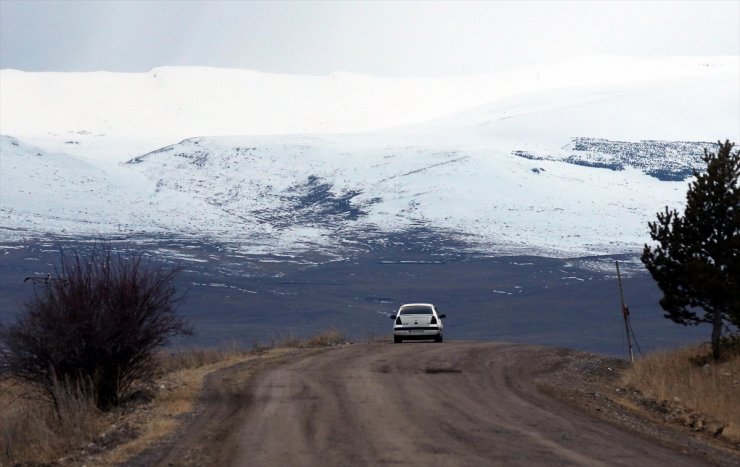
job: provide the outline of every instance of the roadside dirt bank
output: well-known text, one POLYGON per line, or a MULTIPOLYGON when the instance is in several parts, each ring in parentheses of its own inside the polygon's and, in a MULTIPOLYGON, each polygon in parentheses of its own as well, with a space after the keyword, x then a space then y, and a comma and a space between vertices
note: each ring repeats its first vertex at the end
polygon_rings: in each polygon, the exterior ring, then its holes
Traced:
POLYGON ((371 343, 291 352, 261 368, 254 361, 211 373, 197 409, 188 416, 188 423, 166 441, 129 460, 125 465, 318 465, 631 465, 740 465, 739 451, 646 419, 611 396, 610 389, 618 380, 617 371, 624 362, 575 351, 514 344, 456 342, 438 343, 371 343))
POLYGON ((680 452, 699 456, 717 465, 740 466, 740 445, 734 433, 722 433, 723 424, 711 421, 705 422, 706 418, 681 406, 680 402, 652 400, 638 391, 625 385, 620 374, 629 367, 628 361, 581 352, 560 350, 565 355, 549 357, 561 361, 537 378, 538 385, 543 392, 571 405, 578 410, 622 428, 639 434, 680 452))

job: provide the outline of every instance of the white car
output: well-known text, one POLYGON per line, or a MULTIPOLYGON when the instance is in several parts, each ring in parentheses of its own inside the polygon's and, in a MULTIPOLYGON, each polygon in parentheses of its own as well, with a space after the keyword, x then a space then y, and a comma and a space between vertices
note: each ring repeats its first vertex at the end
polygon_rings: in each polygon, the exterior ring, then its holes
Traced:
POLYGON ((431 304, 423 303, 402 304, 396 314, 389 317, 395 321, 393 329, 394 343, 400 343, 404 340, 419 339, 433 339, 437 342, 443 342, 443 327, 442 319, 447 317, 445 314, 439 314, 435 306, 431 304))

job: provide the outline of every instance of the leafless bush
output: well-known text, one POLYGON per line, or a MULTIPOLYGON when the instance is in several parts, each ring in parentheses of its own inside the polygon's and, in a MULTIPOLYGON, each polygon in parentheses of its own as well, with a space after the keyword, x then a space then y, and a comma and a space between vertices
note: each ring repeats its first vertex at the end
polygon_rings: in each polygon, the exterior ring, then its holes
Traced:
POLYGON ((177 335, 190 333, 190 327, 175 313, 178 298, 172 281, 177 271, 154 266, 140 254, 112 252, 108 244, 95 246, 87 256, 61 251, 60 268, 52 279, 34 285, 34 297, 24 305, 23 312, 14 323, 0 328, 0 367, 5 374, 37 386, 50 398, 59 412, 62 403, 57 396, 60 384, 69 390, 76 388, 90 388, 98 407, 107 408, 118 404, 127 394, 135 380, 150 377, 155 369, 154 351, 177 335))

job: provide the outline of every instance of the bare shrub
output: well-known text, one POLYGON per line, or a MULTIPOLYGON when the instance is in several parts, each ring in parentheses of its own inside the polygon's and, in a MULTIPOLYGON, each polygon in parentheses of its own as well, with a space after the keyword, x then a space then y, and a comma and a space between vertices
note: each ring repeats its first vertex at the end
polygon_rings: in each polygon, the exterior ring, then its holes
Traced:
POLYGON ((151 377, 156 369, 155 351, 177 335, 190 333, 190 327, 175 313, 178 298, 172 281, 177 271, 154 266, 140 254, 112 252, 109 244, 95 245, 87 256, 61 251, 60 266, 52 279, 34 285, 34 297, 25 304, 15 323, 0 328, 0 367, 5 374, 38 387, 51 400, 58 411, 62 411, 62 402, 58 397, 60 384, 67 392, 83 388, 91 394, 99 408, 105 409, 118 404, 126 396, 134 381, 151 377))
MULTIPOLYGON (((34 387, 22 382, 0 379, 0 465, 52 465, 83 462, 88 465, 118 465, 177 427, 182 414, 190 411, 200 391, 205 375, 216 369, 245 360, 255 355, 254 351, 233 344, 220 348, 181 349, 155 352, 161 374, 153 381, 157 383, 148 404, 140 405, 141 399, 127 399, 120 409, 108 412, 98 410, 91 388, 82 386, 72 387, 60 383, 54 386, 58 409, 43 399, 34 387), (135 430, 135 438, 115 438, 116 427, 135 430), (84 458, 93 452, 103 457, 84 458), (97 451, 104 448, 105 452, 97 451)), ((133 386, 135 391, 151 390, 137 383, 133 386)))

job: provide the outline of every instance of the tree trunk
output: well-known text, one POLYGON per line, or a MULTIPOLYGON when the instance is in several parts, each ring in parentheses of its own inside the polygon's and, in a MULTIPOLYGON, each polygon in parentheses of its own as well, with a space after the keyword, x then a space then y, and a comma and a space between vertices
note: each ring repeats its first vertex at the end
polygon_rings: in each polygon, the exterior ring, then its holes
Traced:
POLYGON ((712 322, 713 326, 711 341, 714 362, 718 362, 721 357, 720 342, 722 331, 722 327, 723 307, 716 307, 714 311, 713 320, 712 322))

